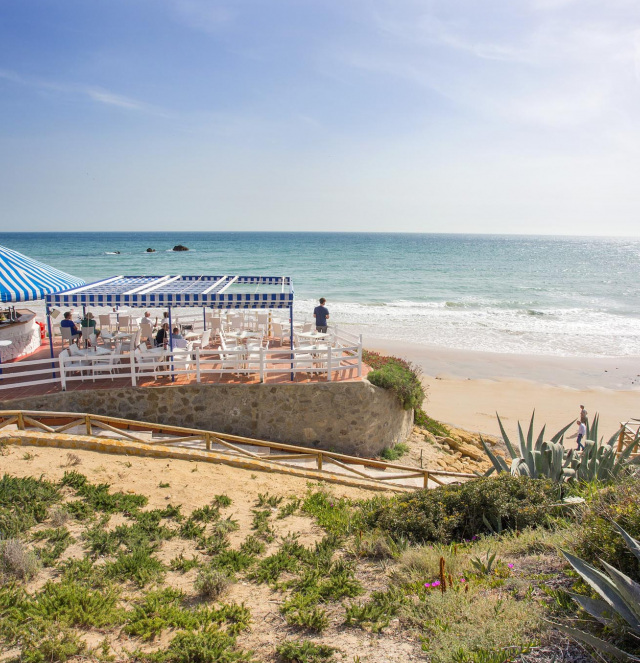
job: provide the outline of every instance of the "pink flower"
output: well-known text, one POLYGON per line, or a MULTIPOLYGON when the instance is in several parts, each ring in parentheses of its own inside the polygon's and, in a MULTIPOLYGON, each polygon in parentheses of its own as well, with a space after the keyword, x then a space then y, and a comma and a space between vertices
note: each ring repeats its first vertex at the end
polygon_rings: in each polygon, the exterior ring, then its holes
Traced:
POLYGON ((514 564, 510 563, 508 564, 508 568, 512 569, 514 568, 514 564))
POLYGON ((434 587, 440 586, 440 584, 441 584, 439 580, 435 580, 437 581, 433 582, 431 586, 434 587))
POLYGON ((427 588, 429 588, 431 586, 430 583, 424 583, 424 587, 427 588))
POLYGON ((463 583, 467 582, 466 581, 466 579, 462 577, 461 579, 460 577, 460 582, 463 583))

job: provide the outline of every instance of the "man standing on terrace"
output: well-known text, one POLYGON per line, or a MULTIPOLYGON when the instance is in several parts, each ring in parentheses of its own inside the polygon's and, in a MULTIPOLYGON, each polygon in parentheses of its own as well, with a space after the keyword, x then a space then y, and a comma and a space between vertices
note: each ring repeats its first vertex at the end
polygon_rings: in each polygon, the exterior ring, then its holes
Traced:
POLYGON ((317 332, 326 333, 328 326, 327 322, 329 318, 329 310, 324 306, 326 302, 326 298, 320 298, 319 300, 320 306, 315 307, 313 315, 315 319, 316 328, 317 332))

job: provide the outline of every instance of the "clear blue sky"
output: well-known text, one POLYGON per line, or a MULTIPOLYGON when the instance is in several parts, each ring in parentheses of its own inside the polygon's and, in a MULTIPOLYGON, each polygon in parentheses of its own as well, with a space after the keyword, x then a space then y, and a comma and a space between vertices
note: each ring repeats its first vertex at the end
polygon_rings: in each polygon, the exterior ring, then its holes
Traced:
POLYGON ((316 230, 594 234, 640 235, 640 2, 636 0, 289 0, 0 0, 0 230, 316 230))

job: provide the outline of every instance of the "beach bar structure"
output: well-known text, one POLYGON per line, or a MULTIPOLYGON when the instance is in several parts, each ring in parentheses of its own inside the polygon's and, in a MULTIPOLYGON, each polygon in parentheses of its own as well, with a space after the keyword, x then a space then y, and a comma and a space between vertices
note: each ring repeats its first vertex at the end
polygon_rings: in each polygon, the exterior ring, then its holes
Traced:
POLYGON ((0 331, 0 361, 13 360, 32 353, 40 346, 41 335, 35 312, 27 308, 15 308, 16 303, 40 300, 53 293, 82 286, 86 283, 81 279, 63 272, 11 249, 0 246, 0 331))
POLYGON ((293 347, 293 312, 294 290, 291 278, 286 276, 247 276, 233 275, 211 276, 207 275, 193 276, 176 275, 154 276, 125 276, 121 275, 47 295, 46 299, 51 355, 53 359, 53 337, 51 327, 51 309, 81 307, 101 307, 118 309, 141 308, 159 308, 169 312, 169 341, 172 348, 172 308, 202 308, 205 328, 206 329, 206 309, 288 309, 291 333, 291 347, 293 347))

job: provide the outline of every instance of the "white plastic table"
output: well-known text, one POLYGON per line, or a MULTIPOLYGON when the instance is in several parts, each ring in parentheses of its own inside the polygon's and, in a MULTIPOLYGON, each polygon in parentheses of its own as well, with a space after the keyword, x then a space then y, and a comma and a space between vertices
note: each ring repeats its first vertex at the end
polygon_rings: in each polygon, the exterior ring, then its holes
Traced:
POLYGON ((308 332, 304 333, 298 332, 297 334, 298 338, 305 339, 314 340, 323 340, 330 336, 330 333, 314 332, 308 332))

